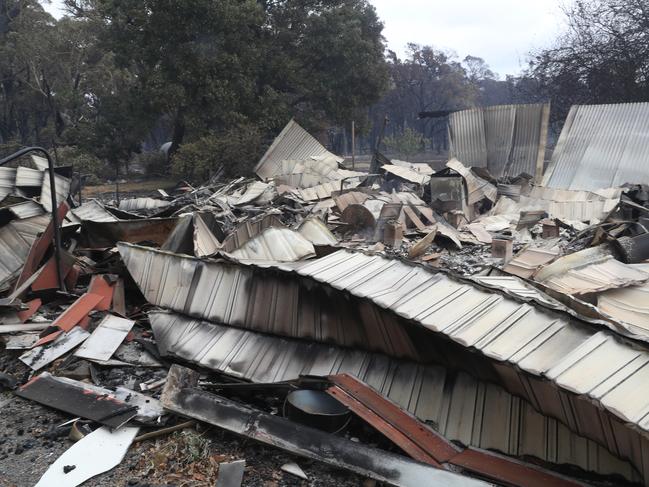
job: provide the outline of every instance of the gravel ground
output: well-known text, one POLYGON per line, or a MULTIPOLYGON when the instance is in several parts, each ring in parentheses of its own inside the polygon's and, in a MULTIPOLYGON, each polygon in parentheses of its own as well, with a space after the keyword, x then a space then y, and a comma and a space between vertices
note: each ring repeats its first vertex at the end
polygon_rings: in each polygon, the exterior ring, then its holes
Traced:
MULTIPOLYGON (((88 480, 83 486, 109 487, 116 486, 140 487, 153 486, 195 487, 216 485, 219 462, 246 459, 246 467, 243 482, 243 486, 323 486, 334 485, 342 487, 374 485, 371 481, 321 463, 294 456, 206 425, 199 424, 180 432, 134 444, 117 468, 88 480), (296 462, 310 478, 305 481, 282 471, 281 466, 289 462, 296 462)), ((68 438, 70 427, 58 427, 73 417, 66 414, 18 397, 5 390, 0 397, 0 487, 14 487, 33 486, 52 463, 74 443, 68 438)), ((28 377, 28 370, 16 360, 16 354, 0 350, 0 371, 11 374, 22 383, 28 377)))

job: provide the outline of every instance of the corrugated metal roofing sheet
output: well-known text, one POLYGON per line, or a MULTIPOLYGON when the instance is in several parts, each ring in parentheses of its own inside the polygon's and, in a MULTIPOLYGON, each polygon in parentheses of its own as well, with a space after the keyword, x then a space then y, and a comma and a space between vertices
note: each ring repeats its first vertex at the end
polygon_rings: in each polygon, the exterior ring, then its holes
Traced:
POLYGON ((78 207, 71 210, 72 214, 80 221, 110 222, 115 222, 120 220, 117 217, 104 208, 102 204, 95 200, 88 200, 78 207))
MULTIPOLYGON (((636 471, 627 463, 615 457, 603 447, 573 433, 559 422, 535 411, 532 405, 491 383, 479 381, 465 373, 454 373, 438 365, 426 365, 393 359, 384 355, 300 340, 280 338, 211 323, 165 312, 151 312, 149 316, 159 349, 163 355, 175 356, 214 370, 255 382, 270 382, 294 379, 302 375, 352 374, 432 426, 447 438, 485 449, 494 449, 513 456, 529 455, 551 463, 576 465, 584 469, 601 473, 618 473, 630 480, 640 479, 636 471)), ((637 447, 642 452, 649 452, 647 440, 643 440, 637 447)))
POLYGON ((593 190, 619 186, 625 183, 640 183, 649 184, 649 103, 639 103, 610 104, 598 105, 576 105, 571 108, 552 156, 552 160, 545 173, 543 184, 550 187, 583 190, 593 190))
POLYGON ((315 250, 312 243, 296 231, 288 228, 268 227, 262 233, 246 242, 244 245, 228 254, 229 256, 238 260, 253 260, 286 262, 294 262, 315 256, 315 250))
POLYGON ((473 167, 486 167, 494 177, 515 176, 523 172, 531 175, 540 177, 543 166, 549 116, 549 104, 532 104, 530 105, 505 105, 459 111, 451 114, 449 118, 450 154, 467 165, 473 167))
POLYGON ((430 180, 430 176, 416 172, 415 170, 409 168, 396 165, 383 165, 381 169, 400 178, 410 182, 422 185, 427 184, 430 180))
POLYGON ((3 199, 14 191, 15 188, 16 168, 0 167, 0 199, 3 199))
POLYGON ((32 200, 12 205, 6 208, 10 211, 19 219, 24 219, 42 215, 44 214, 44 210, 41 205, 32 200))
POLYGON ((15 273, 21 269, 32 245, 38 233, 42 232, 50 221, 49 216, 42 215, 21 220, 12 221, 0 228, 0 283, 3 283, 15 273))
POLYGON ((255 168, 255 172, 263 181, 277 175, 282 174, 282 161, 289 160, 302 161, 315 156, 322 156, 333 158, 341 163, 343 159, 329 152, 312 136, 298 124, 294 120, 290 120, 274 141, 260 160, 255 168))
POLYGON ((43 180, 45 172, 37 169, 33 169, 21 166, 17 168, 15 184, 16 186, 25 187, 41 187, 43 180))
POLYGON ((333 246, 338 244, 338 240, 328 228, 323 221, 316 217, 309 217, 302 222, 298 228, 299 233, 314 245, 324 246, 328 245, 333 246))
POLYGON ((147 210, 161 208, 169 206, 169 202, 164 200, 145 197, 140 198, 132 198, 120 200, 119 209, 124 211, 147 210))
POLYGON ((268 214, 252 220, 247 220, 242 223, 223 240, 222 249, 225 252, 231 252, 239 248, 252 238, 260 234, 265 229, 271 227, 285 227, 279 218, 274 214, 268 214))
POLYGON ((553 289, 566 294, 575 295, 600 292, 609 289, 623 287, 642 283, 649 280, 649 273, 614 259, 607 250, 600 247, 593 247, 561 257, 538 271, 534 279, 553 289))
MULTIPOLYGON (((306 338, 421 360, 444 359, 452 343, 480 352, 477 356, 487 360, 477 371, 494 366, 498 378, 509 390, 526 398, 541 411, 559 419, 575 431, 594 440, 649 471, 649 458, 639 458, 632 443, 640 438, 626 422, 649 437, 649 392, 644 385, 649 378, 649 352, 640 345, 621 338, 611 331, 602 332, 565 314, 539 307, 453 279, 425 268, 396 260, 342 250, 316 260, 290 264, 261 263, 239 267, 222 263, 203 261, 127 244, 119 244, 119 250, 129 271, 149 302, 202 319, 277 334, 306 338), (290 278, 290 272, 317 282, 342 293, 317 292, 313 287, 290 278), (607 371, 598 368, 583 373, 584 350, 588 350, 588 358, 608 365, 607 371), (563 369, 566 373, 561 381, 547 382, 549 371, 563 369), (602 348, 595 346, 603 337, 619 346, 602 348), (265 268, 283 272, 285 276, 262 272, 265 268), (450 341, 441 348, 436 340, 444 337, 450 341), (585 421, 581 419, 595 415, 600 419, 585 421), (414 330, 427 330, 434 333, 420 333, 414 330), (349 295, 360 299, 350 302, 349 295)), ((467 367, 454 351, 452 362, 467 367)))
POLYGON ((529 194, 520 196, 519 205, 521 210, 541 209, 547 211, 550 217, 576 221, 599 221, 605 219, 618 204, 622 193, 620 189, 612 188, 596 192, 584 191, 573 191, 541 187, 533 187, 529 194))
POLYGON ((528 248, 522 251, 503 268, 504 271, 526 279, 531 277, 542 265, 547 264, 557 258, 559 254, 559 250, 552 249, 528 248))
MULTIPOLYGON (((70 190, 71 180, 61 175, 55 174, 54 177, 56 192, 56 196, 57 204, 67 200, 70 190)), ((51 213, 52 209, 51 193, 50 188, 50 180, 49 173, 45 173, 43 179, 41 188, 40 203, 46 211, 51 213)))
POLYGON ((600 310, 610 316, 630 326, 632 330, 639 334, 649 335, 649 285, 646 284, 641 286, 635 286, 619 289, 613 289, 602 293, 597 296, 597 305, 600 310))

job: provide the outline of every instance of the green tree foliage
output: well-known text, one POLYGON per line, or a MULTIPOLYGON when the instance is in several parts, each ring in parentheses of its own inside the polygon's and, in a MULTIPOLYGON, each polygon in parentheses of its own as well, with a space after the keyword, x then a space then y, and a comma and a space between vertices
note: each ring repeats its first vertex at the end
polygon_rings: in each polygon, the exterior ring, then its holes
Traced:
POLYGON ((135 86, 120 93, 133 105, 142 104, 143 125, 149 128, 162 117, 172 120, 172 156, 184 142, 193 142, 205 136, 231 133, 231 127, 254 125, 264 134, 277 131, 292 116, 296 116, 310 128, 348 121, 353 114, 364 112, 368 105, 378 100, 387 76, 383 54, 382 25, 366 0, 340 0, 320 1, 292 0, 260 2, 253 0, 188 0, 171 2, 159 0, 67 0, 67 6, 80 18, 93 24, 103 45, 114 55, 116 65, 135 75, 135 86))
POLYGON ((172 171, 174 176, 194 182, 208 181, 217 174, 230 178, 240 175, 249 175, 261 154, 262 139, 258 128, 253 125, 241 125, 230 129, 224 133, 216 133, 208 134, 192 142, 183 144, 173 159, 172 171))
MULTIPOLYGON (((45 12, 36 0, 3 0, 0 4, 0 144, 12 142, 75 147, 117 167, 129 160, 160 127, 171 127, 165 138, 172 139, 172 155, 185 143, 207 146, 210 140, 223 155, 234 152, 224 143, 251 136, 250 128, 265 141, 295 115, 309 128, 321 128, 343 123, 366 112, 368 106, 378 100, 387 80, 382 25, 367 0, 276 0, 65 0, 68 15, 57 21, 45 12)), ((247 161, 224 163, 224 170, 245 169, 247 161)), ((207 173, 218 168, 211 164, 207 173)))
POLYGON ((425 143, 421 133, 407 127, 400 133, 385 137, 384 144, 390 153, 395 154, 399 157, 408 157, 424 150, 425 143))

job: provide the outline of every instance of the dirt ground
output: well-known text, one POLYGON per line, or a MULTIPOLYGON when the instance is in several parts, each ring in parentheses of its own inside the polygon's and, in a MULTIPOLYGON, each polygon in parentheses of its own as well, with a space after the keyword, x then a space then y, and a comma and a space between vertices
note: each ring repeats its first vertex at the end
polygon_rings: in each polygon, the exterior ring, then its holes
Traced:
MULTIPOLYGON (((165 436, 132 445, 119 467, 86 481, 83 485, 91 487, 163 487, 215 487, 219 463, 243 459, 247 462, 242 485, 271 487, 288 486, 330 486, 349 487, 375 484, 358 476, 333 468, 321 463, 294 456, 198 422, 196 426, 165 436), (298 463, 310 480, 305 481, 281 470, 281 466, 289 462, 298 463)), ((0 397, 0 487, 25 487, 35 485, 45 471, 73 442, 68 437, 71 426, 59 427, 63 423, 69 421, 72 416, 20 398, 5 390, 0 397)), ((11 374, 22 382, 28 374, 27 368, 16 362, 14 352, 0 351, 0 371, 11 374)), ((141 433, 152 430, 143 427, 141 433)))

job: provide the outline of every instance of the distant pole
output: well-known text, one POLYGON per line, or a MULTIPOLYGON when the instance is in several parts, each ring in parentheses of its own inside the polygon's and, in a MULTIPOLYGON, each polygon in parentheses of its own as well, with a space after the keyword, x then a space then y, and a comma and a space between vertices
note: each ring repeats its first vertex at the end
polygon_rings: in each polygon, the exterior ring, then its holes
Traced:
POLYGON ((352 170, 355 170, 355 121, 352 121, 351 128, 351 148, 352 166, 352 170))

